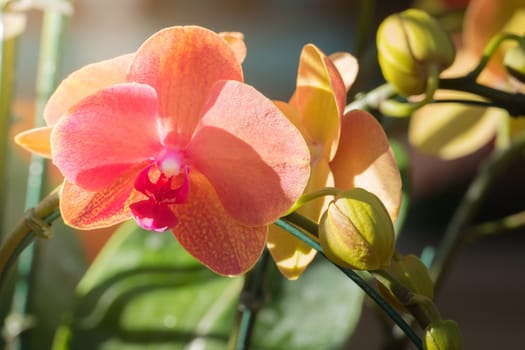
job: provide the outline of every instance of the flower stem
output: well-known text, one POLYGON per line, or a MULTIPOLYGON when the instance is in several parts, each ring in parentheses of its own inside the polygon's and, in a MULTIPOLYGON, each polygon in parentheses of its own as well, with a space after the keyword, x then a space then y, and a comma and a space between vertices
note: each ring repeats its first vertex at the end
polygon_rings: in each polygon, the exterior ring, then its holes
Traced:
POLYGON ((521 156, 525 146, 525 133, 522 133, 520 137, 513 142, 509 147, 495 151, 489 159, 484 163, 476 177, 469 187, 447 228, 429 268, 430 274, 434 282, 436 291, 439 289, 445 275, 461 244, 466 237, 463 233, 471 223, 484 200, 489 190, 499 176, 516 157, 521 156))
MULTIPOLYGON (((43 117, 44 106, 57 85, 59 61, 64 34, 66 16, 60 11, 56 9, 47 9, 44 13, 43 19, 36 87, 37 93, 35 126, 39 127, 45 124, 43 117)), ((11 313, 25 315, 28 311, 29 287, 34 261, 34 246, 32 241, 20 256, 18 266, 18 275, 11 309, 11 313)), ((46 168, 47 164, 44 159, 36 155, 32 155, 30 164, 26 190, 25 207, 30 208, 37 204, 45 191, 46 168)), ((17 340, 12 348, 19 349, 23 346, 21 341, 17 340)))
POLYGON ((309 202, 318 198, 326 196, 336 196, 342 192, 340 189, 332 187, 327 187, 320 190, 302 195, 296 202, 288 211, 287 214, 292 213, 309 202))
POLYGON ((4 40, 0 37, 0 134, 0 222, 0 229, 3 229, 5 225, 4 221, 6 196, 6 179, 9 139, 9 125, 11 113, 11 108, 14 94, 14 90, 16 51, 16 38, 4 40))
POLYGON ((465 234, 465 239, 471 241, 486 236, 508 232, 516 230, 521 229, 525 226, 525 210, 520 212, 516 213, 497 220, 485 222, 475 226, 468 230, 465 234))
POLYGON ((59 217, 59 189, 57 188, 47 196, 35 207, 27 210, 23 219, 19 221, 12 231, 4 236, 0 244, 0 291, 2 288, 10 268, 16 261, 21 252, 37 237, 50 238, 49 224, 59 217))
POLYGON ((238 306, 238 312, 236 317, 235 324, 229 343, 229 349, 234 350, 249 350, 257 313, 264 303, 264 282, 269 260, 269 254, 266 249, 253 270, 246 274, 245 279, 238 306))
MULTIPOLYGON (((423 349, 422 341, 402 317, 363 279, 354 271, 350 269, 344 268, 332 262, 332 263, 363 290, 380 308, 384 310, 387 315, 401 328, 418 349, 423 349)), ((287 222, 285 217, 276 221, 275 224, 283 229, 287 231, 313 248, 326 258, 319 243, 288 222, 287 222)), ((316 225, 313 221, 310 225, 316 225)))
POLYGON ((477 66, 467 76, 473 80, 476 80, 477 78, 486 66, 498 48, 504 41, 509 40, 520 41, 522 38, 518 35, 510 33, 499 33, 491 38, 491 39, 485 48, 481 59, 477 66))

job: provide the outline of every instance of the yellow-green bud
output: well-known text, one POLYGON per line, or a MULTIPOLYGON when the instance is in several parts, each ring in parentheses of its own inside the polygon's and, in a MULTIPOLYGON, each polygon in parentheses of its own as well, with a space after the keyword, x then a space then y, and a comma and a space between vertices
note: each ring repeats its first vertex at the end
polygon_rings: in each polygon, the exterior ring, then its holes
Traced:
POLYGON ((361 270, 375 270, 387 266, 394 252, 395 243, 394 228, 390 217, 382 202, 373 194, 361 188, 358 188, 339 194, 336 199, 331 202, 321 218, 319 226, 319 235, 320 243, 327 257, 336 263, 344 267, 361 270))
POLYGON ((440 320, 430 324, 424 331, 424 336, 423 341, 425 350, 462 350, 462 339, 460 330, 456 322, 452 320, 440 320))
POLYGON ((525 37, 520 45, 513 47, 506 51, 504 58, 504 65, 506 69, 510 74, 521 82, 525 82, 525 37))
MULTIPOLYGON (((407 255, 400 258, 394 258, 389 266, 385 267, 384 270, 397 280, 400 283, 414 293, 420 295, 424 296, 432 300, 434 295, 434 286, 428 270, 421 260, 416 255, 407 255)), ((393 292, 384 285, 378 282, 378 288, 385 299, 400 310, 406 312, 407 310, 393 293, 393 292)))
POLYGON ((380 24, 377 33, 378 60, 385 79, 390 83, 403 95, 407 96, 420 94, 426 91, 427 80, 432 70, 440 72, 453 63, 455 56, 455 47, 449 35, 439 24, 436 20, 423 11, 415 9, 409 9, 399 13, 391 15, 380 24))

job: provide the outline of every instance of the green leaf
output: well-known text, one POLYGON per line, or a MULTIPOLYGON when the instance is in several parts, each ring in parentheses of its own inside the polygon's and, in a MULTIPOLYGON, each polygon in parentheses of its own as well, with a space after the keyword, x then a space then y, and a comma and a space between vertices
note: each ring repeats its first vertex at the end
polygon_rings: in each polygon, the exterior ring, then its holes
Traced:
MULTIPOLYGON (((176 241, 170 232, 159 234, 142 231, 134 223, 125 224, 113 236, 77 287, 78 298, 75 308, 56 334, 53 350, 118 350, 150 349, 155 350, 215 350, 226 349, 234 319, 243 279, 218 276, 192 258, 176 241)), ((313 265, 298 281, 285 281, 274 267, 270 285, 268 303, 260 311, 255 328, 252 348, 264 350, 275 349, 325 349, 338 347, 345 341, 359 319, 363 295, 357 287, 335 268, 323 260, 313 265)))

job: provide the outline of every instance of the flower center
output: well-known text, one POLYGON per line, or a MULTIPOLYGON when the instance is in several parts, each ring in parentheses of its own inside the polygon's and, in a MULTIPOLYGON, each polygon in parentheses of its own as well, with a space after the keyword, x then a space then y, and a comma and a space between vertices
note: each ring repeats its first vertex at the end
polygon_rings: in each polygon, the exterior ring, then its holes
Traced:
POLYGON ((155 162, 143 170, 137 177, 135 183, 135 190, 145 195, 146 199, 131 204, 130 209, 133 217, 139 226, 147 230, 158 232, 162 232, 172 228, 177 224, 178 220, 173 211, 173 205, 183 203, 187 200, 189 187, 189 168, 182 163, 182 158, 178 153, 172 152, 167 152, 155 162))

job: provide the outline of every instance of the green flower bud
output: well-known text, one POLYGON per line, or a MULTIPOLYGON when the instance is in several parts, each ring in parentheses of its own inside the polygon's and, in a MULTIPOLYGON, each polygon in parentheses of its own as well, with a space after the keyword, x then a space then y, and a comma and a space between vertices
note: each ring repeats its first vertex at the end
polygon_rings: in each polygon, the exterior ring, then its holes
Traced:
POLYGON ((521 82, 525 82, 525 42, 522 42, 521 45, 516 46, 511 48, 507 50, 504 56, 504 65, 506 69, 510 74, 521 82))
POLYGON ((424 336, 423 341, 425 350, 461 350, 462 346, 461 333, 456 322, 452 320, 440 320, 430 324, 424 331, 424 336))
POLYGON ((415 9, 409 9, 400 13, 391 15, 380 24, 377 34, 378 60, 385 79, 390 83, 403 95, 407 96, 420 94, 426 91, 427 81, 430 74, 437 74, 453 63, 455 56, 455 47, 449 35, 439 24, 436 20, 423 11, 415 9))
MULTIPOLYGON (((434 295, 434 286, 428 270, 421 260, 416 255, 407 255, 398 259, 394 258, 389 266, 383 269, 400 283, 414 293, 420 295, 424 296, 432 300, 434 295)), ((393 293, 387 287, 380 283, 378 283, 378 289, 386 300, 390 302, 390 304, 402 311, 406 312, 407 310, 393 293)))
POLYGON ((328 208, 322 215, 319 226, 319 235, 320 243, 327 257, 336 263, 344 267, 361 270, 375 270, 388 265, 393 254, 395 245, 394 228, 390 217, 382 202, 373 194, 360 188, 341 193, 334 201, 329 204, 328 208))

